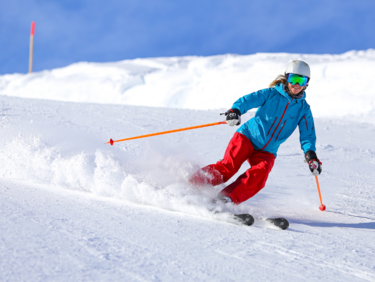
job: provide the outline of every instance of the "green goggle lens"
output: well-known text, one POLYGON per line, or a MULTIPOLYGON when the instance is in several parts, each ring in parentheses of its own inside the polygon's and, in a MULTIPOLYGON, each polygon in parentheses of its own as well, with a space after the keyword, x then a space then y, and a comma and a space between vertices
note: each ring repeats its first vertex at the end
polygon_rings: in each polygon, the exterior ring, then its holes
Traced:
POLYGON ((295 74, 289 74, 287 79, 288 83, 294 85, 298 83, 302 87, 307 85, 309 78, 307 76, 303 76, 295 74))

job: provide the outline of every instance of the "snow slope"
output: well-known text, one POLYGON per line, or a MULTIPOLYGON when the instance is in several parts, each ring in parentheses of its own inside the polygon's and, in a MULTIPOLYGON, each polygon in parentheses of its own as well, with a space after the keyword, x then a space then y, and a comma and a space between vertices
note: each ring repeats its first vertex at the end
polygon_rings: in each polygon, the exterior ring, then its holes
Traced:
MULTIPOLYGON (((343 281, 375 281, 375 208, 375 151, 373 147, 375 128, 372 110, 343 115, 334 111, 316 117, 318 157, 323 161, 323 173, 319 178, 327 211, 319 211, 319 200, 314 179, 308 172, 299 143, 298 131, 282 146, 266 187, 255 197, 237 207, 226 205, 218 207, 225 213, 212 215, 210 199, 224 186, 199 190, 186 184, 186 179, 199 167, 220 160, 235 129, 223 125, 109 145, 104 143, 110 140, 222 120, 218 110, 181 109, 189 107, 180 103, 178 109, 159 107, 153 94, 144 97, 144 102, 153 101, 155 107, 64 102, 12 97, 18 95, 15 90, 0 98, 0 281, 101 281, 105 280, 124 281, 314 281, 322 280, 343 281), (253 227, 245 227, 232 223, 226 212, 251 212, 258 219, 253 227), (284 216, 290 220, 291 226, 287 231, 276 230, 264 224, 259 217, 284 216)), ((8 80, 8 86, 22 80, 26 81, 28 77, 20 75, 0 76, 0 81, 8 80)), ((358 103, 371 105, 365 96, 349 89, 351 98, 357 95, 358 103)), ((229 108, 234 98, 255 90, 252 86, 242 93, 233 93, 231 102, 216 107, 229 108)), ((45 77, 45 84, 53 85, 46 72, 33 74, 30 78, 45 77)), ((66 84, 80 86, 76 74, 72 72, 66 84)), ((54 85, 49 98, 59 100, 59 87, 54 85)), ((351 67, 351 63, 343 59, 342 69, 351 67)), ((330 96, 324 95, 322 104, 330 103, 330 96)), ((363 66, 371 63, 371 59, 363 59, 363 66)), ((253 116, 251 112, 244 116, 245 121, 253 116)), ((197 97, 195 105, 204 105, 197 97)), ((201 68, 202 75, 206 75, 206 68, 201 68)), ((244 164, 239 174, 249 166, 244 164)), ((373 51, 366 51, 362 55, 367 56, 373 51)), ((69 71, 72 66, 65 69, 68 78, 69 71)), ((39 80, 41 89, 46 86, 39 80)), ((20 86, 27 89, 27 83, 20 86)))

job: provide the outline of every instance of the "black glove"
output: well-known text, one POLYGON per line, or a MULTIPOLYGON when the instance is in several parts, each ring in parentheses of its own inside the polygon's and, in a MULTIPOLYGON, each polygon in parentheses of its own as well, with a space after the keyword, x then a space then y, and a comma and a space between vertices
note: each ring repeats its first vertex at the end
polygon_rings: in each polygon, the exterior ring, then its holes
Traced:
POLYGON ((229 126, 240 125, 241 121, 241 114, 239 110, 235 108, 233 109, 231 109, 224 113, 225 114, 227 123, 229 126))
POLYGON ((315 152, 310 150, 311 151, 307 151, 305 155, 305 162, 308 163, 311 173, 315 176, 319 175, 322 171, 322 164, 317 157, 316 153, 315 152))

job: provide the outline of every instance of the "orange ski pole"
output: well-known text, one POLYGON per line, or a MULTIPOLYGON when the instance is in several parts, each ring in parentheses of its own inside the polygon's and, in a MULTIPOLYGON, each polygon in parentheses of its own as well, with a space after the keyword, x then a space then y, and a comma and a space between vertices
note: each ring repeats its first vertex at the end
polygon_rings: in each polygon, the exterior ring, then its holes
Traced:
POLYGON ((115 142, 119 142, 137 139, 149 137, 166 134, 183 131, 201 128, 206 127, 223 124, 226 124, 226 121, 220 121, 222 122, 218 122, 201 125, 190 127, 172 130, 155 133, 144 135, 128 138, 124 139, 116 140, 109 139, 111 140, 105 144, 111 144, 112 146, 115 142))
POLYGON ((318 191, 321 205, 319 208, 322 212, 323 211, 327 208, 325 207, 327 206, 323 205, 322 198, 321 194, 320 187, 318 179, 318 176, 315 176, 317 184, 318 191))

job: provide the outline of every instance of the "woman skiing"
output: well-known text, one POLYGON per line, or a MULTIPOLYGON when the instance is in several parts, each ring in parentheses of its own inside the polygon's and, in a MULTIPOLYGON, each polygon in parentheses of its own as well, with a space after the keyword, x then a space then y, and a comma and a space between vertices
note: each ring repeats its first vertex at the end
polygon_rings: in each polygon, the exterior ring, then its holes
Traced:
POLYGON ((306 95, 304 91, 307 87, 310 79, 310 69, 308 64, 298 59, 289 63, 284 75, 280 75, 270 84, 270 88, 264 89, 247 95, 239 99, 233 104, 232 108, 225 113, 228 126, 241 125, 241 115, 254 108, 258 108, 255 116, 244 124, 238 129, 229 143, 223 159, 214 164, 208 165, 193 175, 191 182, 198 185, 206 184, 217 185, 227 182, 240 168, 247 159, 251 167, 236 180, 221 191, 218 196, 218 200, 240 204, 257 194, 264 186, 273 166, 279 146, 286 141, 298 125, 300 133, 300 143, 310 170, 314 176, 322 172, 321 164, 317 157, 315 148, 316 138, 313 118, 310 108, 305 99, 306 95))

